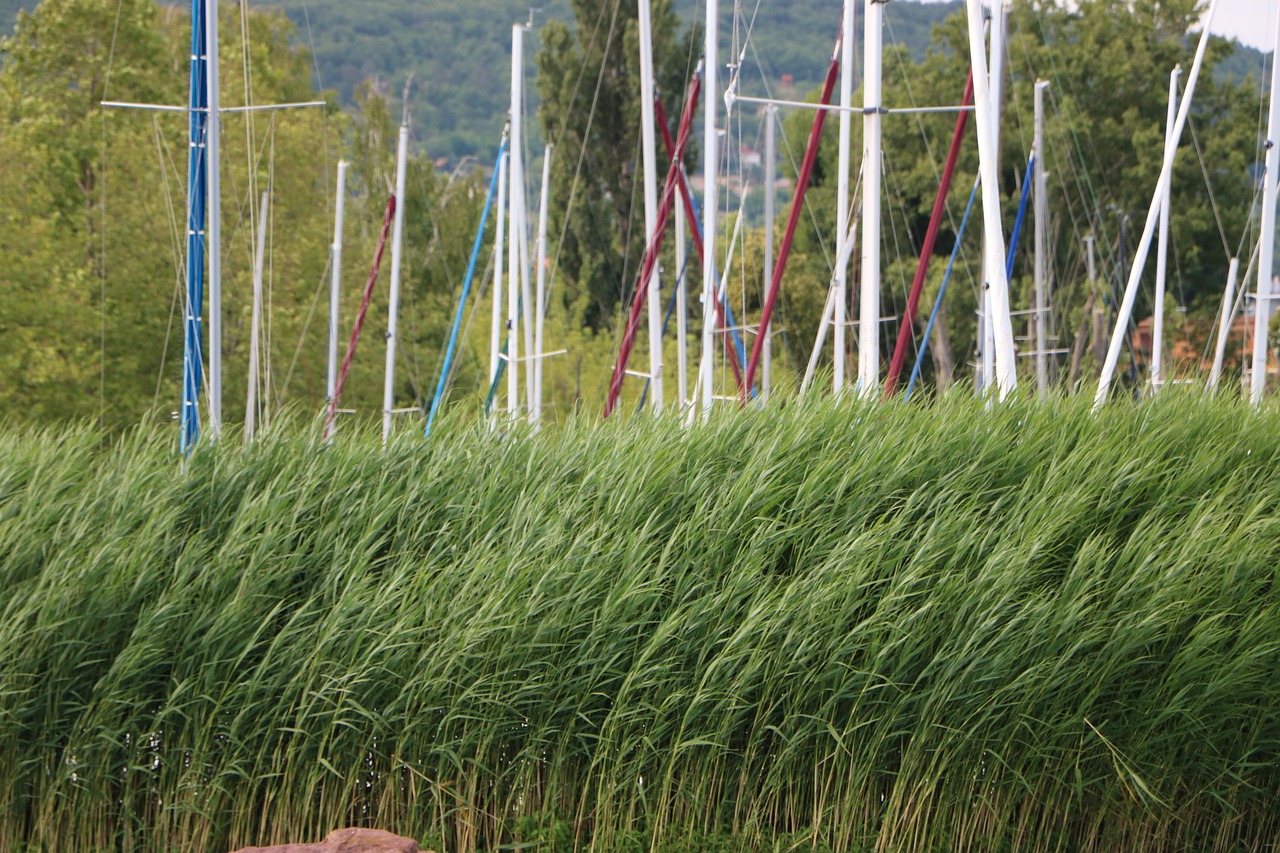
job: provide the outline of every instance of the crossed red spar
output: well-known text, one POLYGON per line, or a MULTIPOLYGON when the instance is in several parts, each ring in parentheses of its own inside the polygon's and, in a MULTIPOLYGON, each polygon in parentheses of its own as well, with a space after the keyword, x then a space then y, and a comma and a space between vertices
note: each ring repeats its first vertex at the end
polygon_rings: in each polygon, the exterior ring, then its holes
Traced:
MULTIPOLYGON (((682 165, 677 174, 684 212, 699 260, 703 259, 703 237, 697 217, 692 205, 692 194, 682 165)), ((718 324, 721 329, 727 358, 732 368, 739 389, 743 389, 743 378, 736 350, 729 334, 723 303, 717 293, 714 302, 718 324)), ((659 99, 655 98, 655 111, 667 153, 678 163, 683 157, 675 158, 675 146, 672 140, 665 111, 659 99)))
POLYGON ((625 376, 627 363, 637 335, 640 315, 654 267, 662 247, 681 170, 680 162, 688 142, 693 118, 701 88, 700 75, 695 74, 691 82, 681 118, 678 139, 664 184, 654 231, 644 256, 618 358, 614 367, 603 416, 607 418, 616 408, 625 376))
POLYGON ((754 342, 742 390, 742 403, 747 402, 747 389, 753 387, 754 379, 779 292, 781 281, 789 256, 815 162, 827 111, 825 107, 829 106, 839 67, 840 37, 837 41, 826 76, 818 108, 815 113, 801 169, 797 178, 795 196, 793 200, 778 257, 773 270, 760 321, 759 330, 754 342))
POLYGON ((361 304, 344 357, 340 372, 335 385, 334 395, 327 411, 323 435, 326 441, 331 434, 339 401, 369 307, 373 290, 379 273, 380 266, 397 203, 396 197, 392 195, 388 201, 371 270, 367 280, 361 304))

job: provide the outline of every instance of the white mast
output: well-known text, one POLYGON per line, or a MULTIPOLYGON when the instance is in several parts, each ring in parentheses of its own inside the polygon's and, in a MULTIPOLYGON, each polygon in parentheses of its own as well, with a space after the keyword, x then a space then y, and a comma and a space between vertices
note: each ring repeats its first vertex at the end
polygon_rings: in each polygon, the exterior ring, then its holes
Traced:
POLYGON ((872 399, 879 391, 879 332, 881 160, 882 34, 883 7, 879 0, 866 0, 864 23, 865 31, 864 74, 864 120, 863 193, 862 197, 863 225, 860 316, 859 321, 859 394, 866 399, 872 399))
POLYGON ((261 197, 259 221, 253 273, 253 297, 251 319, 249 358, 249 368, 244 438, 246 442, 253 441, 255 434, 258 388, 260 375, 259 360, 259 350, 261 319, 263 308, 263 284, 266 232, 266 224, 268 212, 268 194, 264 191, 261 197))
POLYGON ((534 383, 533 402, 530 414, 532 424, 537 428, 541 419, 543 394, 544 323, 547 308, 546 287, 548 208, 550 168, 553 145, 547 144, 544 149, 536 254, 536 299, 534 310, 535 339, 533 356, 534 372, 534 383))
POLYGON ((205 26, 207 49, 207 122, 206 159, 208 202, 208 220, 206 226, 209 273, 209 430, 211 438, 216 439, 220 433, 222 422, 222 315, 220 209, 221 205, 220 184, 220 115, 218 12, 220 4, 215 0, 209 0, 205 5, 205 26))
POLYGON ((981 0, 967 0, 970 49, 974 87, 974 95, 983 199, 986 279, 983 285, 989 297, 990 310, 987 318, 994 334, 994 356, 995 378, 1001 400, 1016 388, 1017 380, 1006 271, 1006 251, 1000 216, 995 121, 996 105, 987 72, 987 62, 984 54, 981 0))
POLYGON ((386 356, 384 376, 383 447, 389 440, 394 409, 394 378, 399 300, 405 195, 407 151, 409 131, 407 105, 399 133, 397 156, 396 187, 395 195, 396 203, 394 216, 388 326, 386 336, 386 356))
MULTIPOLYGON (((763 267, 766 286, 773 269, 774 259, 773 241, 776 173, 776 139, 775 135, 776 107, 768 104, 764 111, 765 124, 764 203, 764 262, 763 267)), ((762 399, 768 401, 771 391, 772 323, 769 328, 759 330, 765 337, 762 349, 762 399)))
POLYGON ((1035 262, 1034 269, 1036 302, 1035 309, 1037 391, 1040 398, 1044 399, 1048 392, 1047 339, 1047 317, 1048 307, 1046 298, 1048 206, 1047 188, 1046 153, 1044 141, 1044 91, 1049 85, 1048 81, 1037 80, 1034 90, 1035 141, 1034 150, 1036 159, 1034 180, 1035 198, 1035 262))
POLYGON ((1222 370, 1231 321, 1234 313, 1234 303, 1239 265, 1239 260, 1236 256, 1230 259, 1227 281, 1218 328, 1218 336, 1215 347, 1215 354, 1208 385, 1210 391, 1216 390, 1222 370))
POLYGON ((496 209, 496 231, 493 262, 494 278, 492 305, 490 360, 489 378, 491 391, 496 394, 495 384, 497 381, 502 359, 501 346, 503 327, 502 319, 503 283, 506 189, 508 154, 504 151, 498 164, 499 174, 498 195, 496 209))
MULTIPOLYGON (((1094 402, 1094 408, 1101 406, 1107 399, 1131 317, 1138 286, 1149 254, 1162 198, 1170 182, 1176 146, 1166 146, 1162 166, 1144 228, 1117 317, 1115 328, 1110 340, 1094 402)), ((1188 116, 1196 84, 1210 37, 1210 28, 1219 0, 1212 0, 1201 22, 1203 29, 1184 93, 1180 103, 1173 133, 1175 139, 1180 138, 1188 116)))
POLYGON ((688 338, 687 259, 687 243, 685 219, 682 210, 672 214, 675 221, 676 261, 676 306, 677 332, 678 402, 681 410, 691 402, 688 395, 688 359, 687 342, 688 338))
MULTIPOLYGON (((1007 16, 1003 0, 997 0, 992 4, 990 32, 990 50, 989 63, 991 96, 993 104, 993 135, 995 150, 995 168, 998 174, 1001 160, 1002 120, 1004 105, 1004 71, 1006 54, 1007 16)), ((992 322, 991 293, 985 288, 981 295, 981 318, 980 329, 982 334, 980 347, 981 383, 980 390, 985 394, 991 387, 995 378, 995 328, 992 322)), ((990 281, 984 267, 988 262, 986 238, 984 234, 983 247, 983 281, 990 281)))
POLYGON ((1266 387, 1268 350, 1267 339, 1269 328, 1276 220, 1277 178, 1280 174, 1280 68, 1275 61, 1280 55, 1280 11, 1278 11, 1272 58, 1272 74, 1266 156, 1263 180, 1263 203, 1255 307, 1255 322, 1251 368, 1251 402, 1255 407, 1261 404, 1266 387))
POLYGON ((522 146, 522 104, 523 24, 512 25, 512 41, 510 119, 511 127, 509 150, 509 210, 510 236, 508 252, 508 286, 507 371, 508 407, 511 417, 516 418, 519 411, 519 343, 522 285, 527 282, 527 275, 521 275, 522 260, 521 245, 524 233, 523 207, 524 197, 524 180, 522 146))
MULTIPOLYGON (((1166 285, 1170 211, 1171 207, 1171 182, 1165 184, 1161 201, 1157 255, 1155 300, 1153 316, 1153 343, 1150 379, 1153 393, 1158 393, 1163 384, 1163 326, 1166 285)), ((1173 136, 1177 107, 1177 84, 1182 70, 1178 64, 1170 74, 1169 93, 1165 133, 1165 148, 1177 147, 1177 141, 1173 136)))
MULTIPOLYGON (((655 237, 658 200, 655 136, 654 83, 651 25, 650 0, 638 0, 638 10, 642 153, 646 245, 650 245, 655 237)), ((650 398, 653 411, 661 413, 664 401, 662 352, 662 318, 658 263, 654 264, 647 288, 648 327, 650 354, 650 398)))
MULTIPOLYGON (((839 138, 837 188, 836 234, 840 237, 848 240, 849 199, 854 61, 855 0, 844 0, 841 34, 839 138)), ((846 320, 848 263, 838 265, 835 272, 835 293, 833 307, 833 392, 838 395, 842 392, 845 383, 846 333, 847 324, 846 320)), ((766 264, 766 270, 772 273, 772 265, 766 264)), ((837 255, 844 254, 837 246, 837 255)))
POLYGON ((701 401, 704 418, 709 418, 712 404, 713 356, 713 341, 716 315, 715 306, 717 283, 714 270, 718 204, 718 143, 716 125, 717 110, 719 101, 717 76, 718 68, 717 42, 718 34, 718 0, 706 0, 704 39, 705 72, 704 111, 704 142, 703 151, 704 185, 703 224, 704 237, 703 266, 703 314, 702 355, 700 369, 701 401))
POLYGON ((338 368, 338 347, 340 288, 343 238, 343 220, 345 196, 345 178, 348 164, 340 159, 337 166, 337 193, 335 201, 335 213, 334 236, 331 246, 330 264, 331 268, 327 367, 326 400, 331 401, 335 393, 338 368))

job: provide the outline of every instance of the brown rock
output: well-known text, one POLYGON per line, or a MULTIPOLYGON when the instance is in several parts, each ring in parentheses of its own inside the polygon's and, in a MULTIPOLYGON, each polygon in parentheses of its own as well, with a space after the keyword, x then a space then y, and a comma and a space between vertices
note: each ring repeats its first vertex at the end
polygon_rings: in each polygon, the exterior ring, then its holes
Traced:
POLYGON ((234 853, 431 853, 427 851, 421 851, 416 841, 381 830, 346 828, 333 831, 320 843, 288 844, 264 847, 246 847, 234 853))

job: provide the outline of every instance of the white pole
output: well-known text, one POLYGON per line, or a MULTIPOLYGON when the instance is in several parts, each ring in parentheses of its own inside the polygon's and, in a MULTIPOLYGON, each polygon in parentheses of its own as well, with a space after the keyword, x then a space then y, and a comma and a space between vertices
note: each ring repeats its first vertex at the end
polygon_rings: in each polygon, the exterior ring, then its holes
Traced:
MULTIPOLYGON (((1166 146, 1160 175, 1156 186, 1144 229, 1130 273, 1102 370, 1094 402, 1094 408, 1101 406, 1107 399, 1131 316, 1137 290, 1150 250, 1161 201, 1170 182, 1176 145, 1166 146)), ((1179 139, 1188 116, 1196 84, 1210 37, 1210 28, 1219 0, 1212 0, 1201 22, 1203 30, 1186 86, 1179 107, 1173 134, 1173 139, 1179 139)))
POLYGON ((207 242, 209 273, 209 429, 212 438, 217 439, 222 423, 222 315, 220 210, 221 206, 220 179, 220 112, 218 16, 219 4, 216 0, 207 0, 205 8, 205 22, 207 51, 207 131, 206 158, 208 199, 207 242))
MULTIPOLYGON (((1003 115, 1007 25, 1006 8, 1001 0, 992 3, 992 19, 990 29, 990 52, 989 61, 991 96, 993 104, 992 112, 995 170, 999 171, 1002 149, 1002 119, 1003 115)), ((992 315, 991 294, 985 288, 982 294, 980 327, 982 334, 980 352, 981 367, 981 392, 986 393, 993 386, 995 378, 995 329, 991 319, 992 315)), ((983 281, 989 280, 985 268, 990 259, 987 253, 987 242, 984 235, 983 248, 983 281)))
MULTIPOLYGON (((1155 299, 1153 318, 1153 343, 1150 382, 1154 393, 1158 393, 1163 384, 1163 333, 1164 305, 1166 289, 1169 224, 1171 205, 1171 184, 1166 183, 1161 200, 1157 257, 1155 299)), ((1177 143, 1173 136, 1177 107, 1177 84, 1182 70, 1179 64, 1170 74, 1168 107, 1166 119, 1165 140, 1166 149, 1170 146, 1176 147, 1177 143)))
POLYGON ((508 203, 509 207, 508 288, 507 373, 508 409, 512 417, 516 417, 519 411, 519 344, 522 286, 528 277, 521 275, 521 247, 524 229, 523 215, 524 181, 522 146, 522 98, 523 24, 512 25, 512 46, 510 98, 509 193, 508 203))
POLYGON ((984 233, 987 245, 986 258, 986 280, 983 285, 990 297, 990 314, 987 318, 994 334, 994 365, 1000 400, 1016 388, 1017 382, 1007 278, 1005 242, 1001 225, 994 115, 995 110, 984 52, 981 0, 967 0, 970 49, 975 91, 974 95, 983 199, 984 233))
POLYGON ((1046 152, 1044 141, 1044 91, 1049 85, 1048 81, 1038 80, 1034 88, 1035 139, 1034 148, 1036 161, 1034 178, 1035 200, 1035 263, 1034 267, 1036 303, 1035 308, 1037 393, 1043 400, 1048 394, 1047 336, 1047 317, 1048 307, 1046 297, 1048 208, 1047 187, 1046 152))
POLYGON ((343 239, 343 221, 345 197, 345 180, 347 165, 345 161, 339 160, 337 168, 337 191, 335 205, 335 221, 330 263, 331 267, 327 369, 326 400, 332 401, 335 393, 338 368, 338 349, 340 286, 343 239))
POLYGON ((1218 327, 1218 336, 1215 346, 1215 354, 1208 385, 1210 391, 1216 390, 1222 371, 1226 347, 1232 318, 1234 314, 1234 303, 1239 265, 1239 259, 1234 257, 1230 260, 1227 281, 1218 327))
POLYGON ((248 386, 244 437, 247 443, 254 439, 259 379, 259 346, 261 322, 263 307, 263 283, 268 202, 268 193, 264 191, 261 196, 259 222, 253 274, 253 297, 251 321, 248 386))
MULTIPOLYGON (((646 245, 651 244, 655 236, 658 200, 655 135, 654 84, 650 4, 650 0, 639 0, 638 7, 640 88, 641 92, 641 122, 644 202, 646 245)), ((654 264, 647 286, 647 301, 650 356, 650 400, 654 412, 662 412, 664 400, 662 352, 662 312, 658 265, 654 264)))
MULTIPOLYGON (((839 133, 836 214, 837 236, 847 240, 848 222, 850 212, 849 201, 854 62, 854 36, 856 0, 844 0, 841 35, 839 133)), ((846 333, 847 323, 846 319, 848 267, 846 263, 836 266, 834 288, 835 292, 832 315, 833 329, 833 392, 838 395, 842 392, 845 383, 846 333)), ((842 256, 847 255, 838 246, 837 253, 842 256)), ((769 265, 766 270, 773 272, 769 265)))
POLYGON ((712 404, 713 354, 713 341, 715 325, 716 279, 714 269, 718 205, 718 144, 716 122, 719 99, 717 76, 718 0, 706 0, 704 39, 705 66, 703 171, 704 177, 703 228, 704 234, 703 269, 703 314, 702 355, 700 367, 701 405, 704 418, 709 418, 712 404))
POLYGON ((489 383, 491 388, 496 381, 501 364, 501 342, 503 330, 502 318, 504 245, 505 232, 507 161, 508 154, 504 152, 498 165, 499 173, 498 195, 496 209, 496 231, 493 262, 494 278, 492 307, 489 383))
MULTIPOLYGON (((801 395, 807 391, 815 375, 818 361, 826 339, 828 323, 830 325, 835 309, 836 290, 834 276, 829 284, 827 297, 815 342, 800 389, 801 395)), ((844 239, 837 244, 840 248, 836 264, 836 270, 848 263, 855 245, 859 222, 856 218, 849 226, 844 239)))
POLYGON ((681 211, 674 214, 676 249, 676 296, 677 334, 678 344, 677 353, 679 406, 686 407, 691 402, 688 395, 688 358, 687 343, 688 339, 687 254, 687 240, 685 219, 681 211))
MULTIPOLYGON (((773 240, 774 236, 776 165, 776 139, 775 135, 776 107, 769 105, 764 110, 765 127, 764 200, 764 261, 763 268, 766 284, 773 270, 774 258, 773 240)), ((768 401, 771 391, 772 324, 768 329, 761 329, 759 333, 765 336, 762 348, 762 399, 768 401)))
POLYGON ((394 382, 397 322, 398 318, 403 228, 405 205, 406 164, 409 129, 406 115, 399 132, 396 179, 396 206, 394 216, 388 326, 386 336, 386 356, 384 378, 383 446, 385 447, 390 437, 394 404, 394 382))
POLYGON ((553 145, 547 144, 544 149, 544 153, 539 211, 536 259, 536 304, 534 308, 535 340, 533 353, 535 370, 534 375, 534 394, 530 420, 536 428, 540 423, 542 410, 543 390, 544 321, 547 308, 546 285, 548 210, 550 168, 553 145))
POLYGON ((1268 350, 1267 339, 1269 328, 1276 219, 1277 189, 1277 177, 1280 173, 1280 68, 1274 59, 1280 55, 1280 12, 1278 12, 1273 48, 1272 74, 1266 156, 1263 180, 1263 200, 1259 258, 1255 299, 1255 323, 1251 367, 1251 402, 1255 407, 1261 404, 1266 387, 1268 350))
POLYGON ((861 288, 859 327, 859 393, 865 399, 872 399, 879 391, 879 332, 881 160, 882 36, 883 5, 877 0, 866 0, 864 23, 865 36, 863 92, 864 96, 863 213, 861 288))

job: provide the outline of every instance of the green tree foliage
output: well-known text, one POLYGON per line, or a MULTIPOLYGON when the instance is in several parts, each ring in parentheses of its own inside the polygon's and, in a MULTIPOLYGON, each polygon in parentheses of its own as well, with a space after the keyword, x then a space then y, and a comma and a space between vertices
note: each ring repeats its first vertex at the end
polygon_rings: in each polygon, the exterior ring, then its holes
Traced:
MULTIPOLYGON (((610 3, 599 0, 574 0, 576 32, 560 22, 550 22, 541 34, 544 46, 538 55, 538 87, 542 102, 539 112, 544 133, 557 146, 552 163, 552 222, 566 235, 558 250, 566 303, 574 306, 584 325, 598 331, 611 325, 615 308, 631 289, 645 248, 639 143, 640 115, 637 7, 634 0, 610 3)), ((659 0, 652 9, 655 75, 660 96, 673 122, 678 119, 690 67, 688 50, 676 39, 679 23, 668 0, 659 0)))
MULTIPOLYGON (((1196 44, 1184 34, 1198 21, 1197 0, 1094 0, 1068 5, 1049 0, 1018 0, 1009 19, 1009 60, 1002 141, 1001 188, 1006 236, 1011 229, 1032 143, 1034 81, 1048 79, 1045 167, 1049 170, 1055 318, 1061 346, 1070 346, 1087 291, 1084 236, 1095 234, 1102 278, 1112 280, 1135 251, 1159 171, 1162 154, 1169 70, 1181 62, 1186 80, 1196 44), (1119 212, 1129 215, 1125 251, 1119 245, 1119 212)), ((1181 306, 1216 309, 1230 256, 1244 236, 1254 194, 1254 165, 1261 161, 1258 87, 1213 74, 1215 67, 1234 50, 1225 40, 1213 39, 1195 94, 1190 126, 1183 136, 1174 173, 1170 289, 1181 306)), ((882 314, 901 316, 955 122, 954 114, 886 117, 884 124, 885 177, 883 201, 882 314)), ((806 334, 816 328, 823 301, 813 290, 825 290, 835 249, 836 118, 828 123, 809 199, 819 230, 799 236, 786 296, 794 306, 792 325, 806 334)), ((884 103, 890 107, 959 103, 969 64, 966 21, 962 13, 947 20, 934 31, 934 45, 922 61, 914 62, 903 45, 886 51, 884 103)), ((974 353, 981 233, 981 205, 978 201, 948 293, 944 317, 958 365, 974 353)), ((970 121, 918 327, 922 329, 977 169, 976 137, 970 121)), ((1027 217, 1011 284, 1014 309, 1031 307, 1031 216, 1027 217)), ((802 151, 811 115, 793 115, 786 128, 792 149, 802 151)), ((1154 251, 1134 321, 1149 313, 1154 251)), ((887 323, 881 353, 891 346, 897 327, 887 323)), ((855 122, 854 150, 860 150, 861 122, 855 122)), ((1014 333, 1027 334, 1027 319, 1017 319, 1014 333)), ((1108 287, 1103 296, 1109 307, 1117 303, 1108 287)), ((854 282, 859 274, 856 255, 849 275, 854 282)))
MULTIPOLYGON (((187 13, 141 0, 106 0, 49 0, 20 18, 14 35, 1 44, 6 60, 0 72, 0 158, 0 286, 0 407, 19 421, 102 416, 109 425, 135 423, 149 411, 164 420, 175 406, 181 362, 187 127, 182 115, 100 108, 102 99, 169 104, 185 104, 190 34, 187 13)), ((264 355, 270 410, 293 400, 316 410, 324 396, 328 244, 331 238, 334 170, 346 137, 352 143, 342 311, 343 345, 360 299, 394 171, 387 101, 374 87, 365 87, 353 116, 328 108, 223 115, 224 416, 229 424, 243 418, 250 339, 253 246, 260 193, 270 193, 264 355)), ((461 275, 478 211, 477 176, 463 170, 447 181, 435 173, 428 153, 418 152, 409 166, 399 405, 421 400, 426 377, 436 369, 452 289, 461 275)), ((225 107, 313 100, 310 57, 294 46, 296 31, 282 15, 222 6, 222 93, 225 107)), ((366 412, 381 409, 382 363, 377 331, 370 331, 353 366, 344 403, 366 412)), ((386 328, 386 264, 367 328, 386 328)), ((474 374, 474 358, 462 367, 474 374)))

